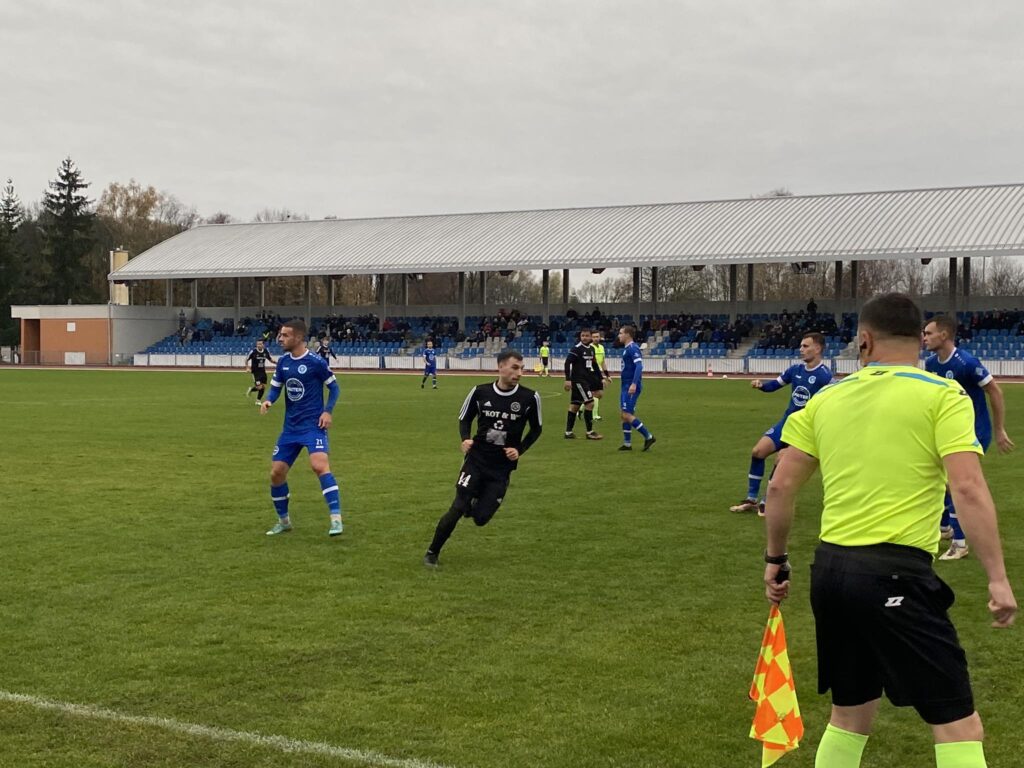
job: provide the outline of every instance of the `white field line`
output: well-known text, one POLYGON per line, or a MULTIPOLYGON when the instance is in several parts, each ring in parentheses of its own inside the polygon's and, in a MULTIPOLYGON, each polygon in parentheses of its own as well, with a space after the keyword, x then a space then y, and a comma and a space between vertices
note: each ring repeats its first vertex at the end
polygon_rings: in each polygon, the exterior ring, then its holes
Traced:
POLYGON ((97 707, 66 702, 0 690, 0 701, 26 705, 39 710, 51 711, 82 718, 156 728, 195 737, 224 742, 236 742, 292 754, 309 754, 343 759, 360 765, 384 768, 450 768, 442 764, 411 758, 398 758, 371 751, 337 746, 321 742, 293 739, 281 736, 234 730, 183 722, 167 718, 132 715, 97 707))

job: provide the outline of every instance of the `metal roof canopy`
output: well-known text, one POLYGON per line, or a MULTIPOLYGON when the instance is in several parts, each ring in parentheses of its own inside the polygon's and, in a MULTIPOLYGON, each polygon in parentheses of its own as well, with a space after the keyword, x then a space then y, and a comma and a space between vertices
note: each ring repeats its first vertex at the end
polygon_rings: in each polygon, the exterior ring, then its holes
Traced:
POLYGON ((586 208, 198 226, 159 243, 108 276, 111 281, 288 276, 600 268, 848 260, 878 260, 1024 254, 1024 184, 1001 185, 586 208))

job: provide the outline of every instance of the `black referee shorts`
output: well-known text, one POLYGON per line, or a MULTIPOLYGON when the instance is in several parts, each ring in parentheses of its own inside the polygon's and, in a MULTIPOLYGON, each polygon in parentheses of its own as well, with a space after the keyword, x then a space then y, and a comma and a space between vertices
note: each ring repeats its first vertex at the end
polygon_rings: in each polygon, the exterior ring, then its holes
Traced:
POLYGON ((462 511, 462 516, 472 518, 477 526, 486 525, 496 513, 502 502, 510 482, 511 473, 507 472, 489 472, 471 459, 467 459, 462 466, 456 485, 456 504, 462 511))
POLYGON ((930 555, 917 548, 888 544, 849 548, 822 542, 817 549, 811 571, 811 602, 815 618, 819 673, 819 694, 831 690, 833 705, 856 706, 880 697, 884 693, 897 706, 913 706, 928 724, 939 725, 965 718, 975 711, 965 654, 947 612, 954 601, 953 591, 933 571, 930 555))
POLYGON ((592 402, 594 399, 589 382, 572 381, 571 385, 570 394, 570 405, 583 405, 592 402))

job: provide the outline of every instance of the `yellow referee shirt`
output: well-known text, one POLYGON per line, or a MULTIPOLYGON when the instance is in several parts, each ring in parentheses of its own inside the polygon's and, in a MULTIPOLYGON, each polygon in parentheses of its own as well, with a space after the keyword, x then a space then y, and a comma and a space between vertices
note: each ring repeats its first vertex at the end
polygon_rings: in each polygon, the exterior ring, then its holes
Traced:
POLYGON ((820 540, 842 546, 857 546, 890 543, 916 547, 933 554, 937 548, 946 477, 942 458, 956 452, 984 453, 975 435, 972 400, 957 383, 910 366, 872 364, 822 390, 801 410, 787 418, 781 440, 819 460, 824 486, 824 507, 821 520, 820 540))
POLYGON ((595 361, 598 367, 602 369, 605 359, 605 349, 603 344, 594 342, 592 345, 595 355, 595 361))

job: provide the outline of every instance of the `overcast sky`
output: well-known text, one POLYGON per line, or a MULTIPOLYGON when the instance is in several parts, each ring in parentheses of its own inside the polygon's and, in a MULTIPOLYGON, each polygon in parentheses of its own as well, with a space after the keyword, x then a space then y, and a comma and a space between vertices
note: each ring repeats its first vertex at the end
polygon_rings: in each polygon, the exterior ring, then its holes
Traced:
POLYGON ((1024 126, 1024 5, 1014 0, 977 3, 929 0, 769 1, 436 0, 177 2, 0 1, 0 54, 7 67, 0 93, 0 178, 12 177, 23 202, 37 201, 65 154, 73 157, 97 193, 111 181, 135 180, 170 192, 206 216, 220 210, 246 220, 263 207, 285 207, 319 218, 601 205, 743 197, 783 185, 798 194, 1022 181, 1024 126))

